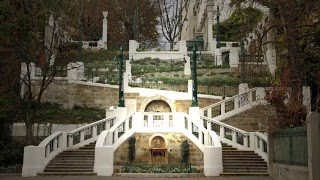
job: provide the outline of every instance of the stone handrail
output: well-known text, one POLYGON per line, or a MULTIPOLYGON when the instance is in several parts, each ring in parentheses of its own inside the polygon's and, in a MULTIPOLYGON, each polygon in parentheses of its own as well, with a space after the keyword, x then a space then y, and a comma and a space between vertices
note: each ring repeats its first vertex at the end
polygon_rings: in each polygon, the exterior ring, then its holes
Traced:
POLYGON ((49 163, 51 159, 64 150, 66 147, 65 141, 66 133, 62 132, 55 132, 42 141, 38 146, 26 146, 24 149, 23 163, 22 174, 23 177, 34 176, 38 174, 36 173, 42 172, 47 164, 49 163))
POLYGON ((219 121, 205 117, 202 116, 201 118, 203 125, 207 130, 211 131, 215 131, 219 136, 221 141, 227 143, 232 146, 242 150, 252 150, 259 154, 263 159, 267 161, 267 153, 268 143, 267 136, 261 133, 255 132, 247 132, 219 121))
POLYGON ((184 113, 141 113, 137 112, 130 115, 125 119, 118 122, 110 129, 102 132, 97 141, 95 149, 95 161, 94 170, 98 175, 105 176, 111 176, 113 173, 113 154, 118 147, 135 133, 152 133, 157 132, 157 133, 180 132, 190 139, 204 154, 204 166, 204 173, 207 175, 219 175, 222 171, 222 150, 219 138, 214 132, 210 132, 192 118, 190 118, 188 114, 184 113), (213 162, 212 159, 213 157, 218 160, 213 162))
POLYGON ((116 118, 114 115, 113 117, 109 117, 98 121, 87 125, 76 129, 68 133, 67 134, 67 144, 68 148, 75 148, 80 147, 86 144, 88 144, 97 140, 97 138, 103 130, 106 130, 112 127, 116 118))
POLYGON ((210 118, 214 118, 216 120, 222 120, 226 118, 227 118, 251 108, 253 105, 257 105, 258 104, 263 100, 265 96, 264 92, 264 88, 254 88, 249 90, 229 98, 218 102, 209 106, 205 107, 201 109, 201 114, 206 117, 210 118))
POLYGON ((71 149, 85 145, 95 141, 100 133, 104 130, 109 129, 113 124, 115 117, 109 117, 93 123, 87 125, 74 130, 68 133, 66 132, 56 132, 52 134, 45 139, 37 146, 26 146, 24 149, 24 159, 23 163, 22 176, 26 177, 31 176, 35 176, 39 173, 43 171, 45 167, 50 161, 53 158, 61 152, 67 149, 71 149), (73 138, 77 136, 77 139, 73 138))

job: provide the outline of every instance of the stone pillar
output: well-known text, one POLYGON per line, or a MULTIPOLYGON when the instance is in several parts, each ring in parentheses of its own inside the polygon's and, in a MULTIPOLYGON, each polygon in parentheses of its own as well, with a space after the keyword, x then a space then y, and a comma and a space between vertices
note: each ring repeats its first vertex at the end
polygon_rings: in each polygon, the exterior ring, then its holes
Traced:
POLYGON ((191 97, 192 95, 192 91, 193 87, 192 89, 193 81, 192 80, 188 80, 188 96, 191 97))
POLYGON ((218 65, 222 65, 222 53, 221 49, 216 49, 215 52, 215 62, 216 64, 214 65, 220 66, 218 65))
POLYGON ((239 86, 239 94, 243 93, 249 90, 248 84, 246 83, 241 83, 239 86))
POLYGON ((67 78, 69 82, 77 81, 83 79, 84 79, 84 63, 82 62, 77 62, 73 63, 69 63, 67 67, 67 78))
POLYGON ((131 68, 130 57, 129 60, 124 61, 126 62, 126 72, 130 77, 132 75, 131 70, 131 68))
POLYGON ((129 76, 126 72, 124 73, 123 74, 123 84, 124 92, 128 92, 129 84, 129 76))
POLYGON ((179 51, 184 54, 187 54, 187 51, 186 40, 180 40, 179 43, 179 51))
POLYGON ((230 52, 229 58, 230 62, 229 63, 231 68, 237 68, 239 65, 239 49, 231 49, 230 52))
POLYGON ((208 27, 207 31, 208 35, 207 34, 208 40, 208 45, 207 50, 212 51, 213 49, 213 25, 212 13, 210 11, 207 16, 208 18, 208 24, 207 29, 208 27))
POLYGON ((133 40, 129 40, 129 57, 130 61, 132 58, 134 61, 135 55, 137 48, 139 48, 139 43, 137 41, 133 40))
POLYGON ((193 121, 197 123, 196 124, 197 126, 201 125, 200 120, 200 111, 199 107, 189 107, 189 115, 190 119, 195 120, 193 121))
POLYGON ((107 21, 108 11, 103 11, 103 17, 104 15, 103 24, 103 29, 102 36, 103 34, 102 39, 102 40, 104 44, 104 47, 107 48, 107 31, 108 25, 107 27, 108 19, 107 21))
POLYGON ((191 75, 190 61, 190 57, 188 56, 183 57, 185 58, 186 62, 184 66, 184 75, 191 75))
POLYGON ((309 180, 319 180, 320 178, 320 173, 319 169, 320 165, 320 119, 320 113, 316 112, 312 112, 307 115, 307 127, 308 147, 308 160, 309 176, 309 180))
POLYGON ((302 90, 303 98, 303 104, 306 108, 307 112, 310 112, 311 110, 311 94, 310 87, 308 86, 303 86, 303 92, 302 90))

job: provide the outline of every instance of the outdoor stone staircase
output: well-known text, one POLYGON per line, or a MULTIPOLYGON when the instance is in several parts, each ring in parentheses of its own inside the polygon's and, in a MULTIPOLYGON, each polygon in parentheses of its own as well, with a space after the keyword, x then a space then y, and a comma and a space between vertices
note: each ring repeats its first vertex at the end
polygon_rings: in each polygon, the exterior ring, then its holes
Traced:
POLYGON ((38 175, 42 176, 55 175, 59 175, 63 176, 67 175, 76 176, 83 175, 87 176, 96 175, 93 170, 94 163, 95 147, 95 142, 88 145, 81 147, 78 149, 76 149, 64 151, 58 155, 53 159, 51 161, 46 167, 43 173, 38 173, 38 175))
POLYGON ((237 176, 241 175, 250 176, 269 176, 267 164, 258 154, 254 153, 254 151, 240 150, 224 143, 222 143, 223 151, 222 149, 223 159, 223 173, 220 174, 223 175, 232 175, 237 176))

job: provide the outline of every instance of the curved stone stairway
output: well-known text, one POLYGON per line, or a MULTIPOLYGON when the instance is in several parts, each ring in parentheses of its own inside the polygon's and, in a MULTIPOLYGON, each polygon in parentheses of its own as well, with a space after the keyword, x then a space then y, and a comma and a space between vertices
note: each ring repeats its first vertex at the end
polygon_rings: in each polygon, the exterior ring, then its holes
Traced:
POLYGON ((48 175, 59 175, 64 176, 69 175, 73 176, 86 175, 84 176, 96 175, 93 170, 94 163, 95 147, 95 142, 88 145, 81 147, 78 149, 76 149, 64 151, 58 155, 53 159, 51 161, 46 167, 43 173, 39 173, 37 174, 43 176, 48 175))
POLYGON ((232 175, 237 176, 241 175, 250 176, 269 176, 267 164, 258 154, 254 153, 254 151, 238 150, 229 145, 225 144, 227 143, 222 143, 223 151, 222 149, 223 159, 223 173, 220 174, 223 175, 232 175))

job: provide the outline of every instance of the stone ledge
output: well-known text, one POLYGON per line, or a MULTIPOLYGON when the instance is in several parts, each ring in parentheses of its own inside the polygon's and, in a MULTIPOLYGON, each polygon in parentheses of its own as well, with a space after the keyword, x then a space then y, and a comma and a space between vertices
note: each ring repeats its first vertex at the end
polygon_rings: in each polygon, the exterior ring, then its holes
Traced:
POLYGON ((113 176, 129 177, 140 178, 174 178, 191 177, 205 177, 203 173, 114 173, 113 176))

